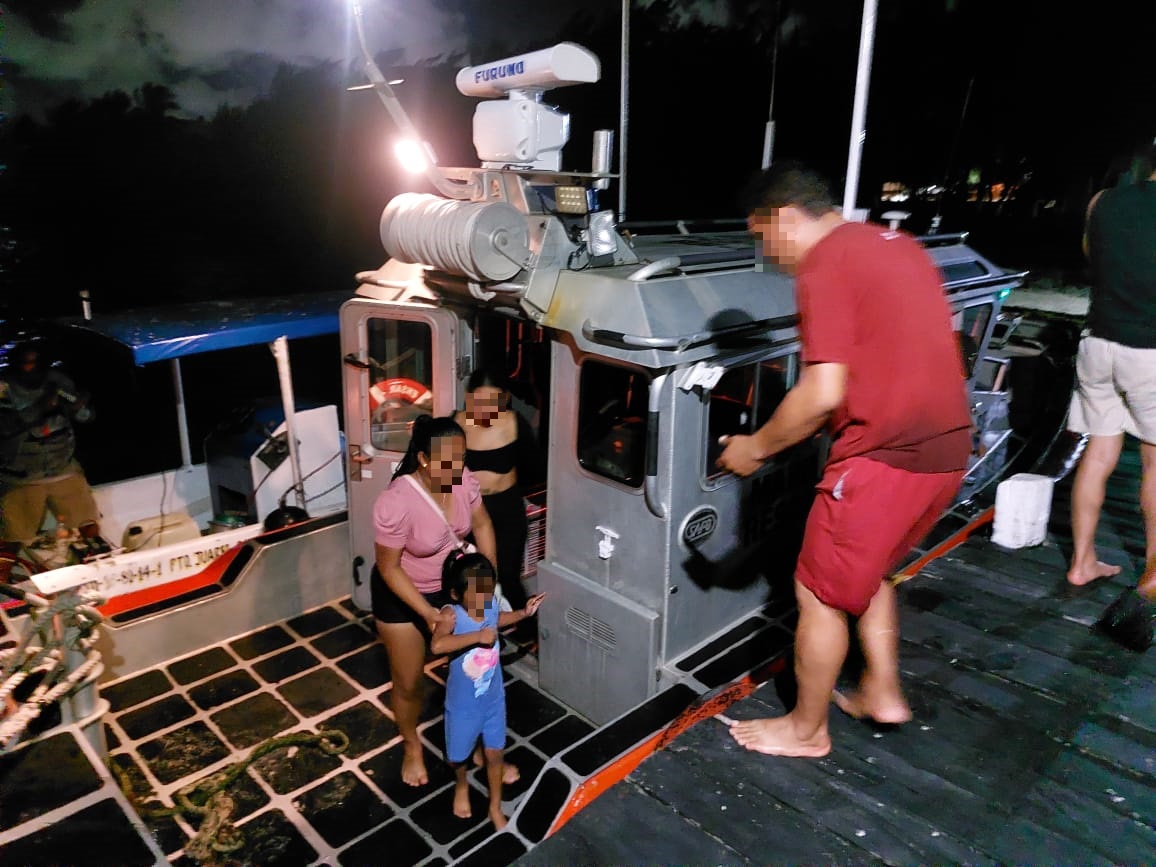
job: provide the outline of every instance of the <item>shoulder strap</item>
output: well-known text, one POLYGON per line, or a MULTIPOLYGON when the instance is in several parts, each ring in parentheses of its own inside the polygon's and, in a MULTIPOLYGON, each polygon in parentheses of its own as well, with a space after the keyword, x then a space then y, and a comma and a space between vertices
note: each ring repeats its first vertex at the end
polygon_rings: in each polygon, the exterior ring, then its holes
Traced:
POLYGON ((459 546, 464 545, 464 541, 457 534, 447 518, 443 510, 439 507, 425 487, 415 480, 412 474, 408 474, 404 476, 413 486, 419 493, 431 508, 435 511, 459 546))

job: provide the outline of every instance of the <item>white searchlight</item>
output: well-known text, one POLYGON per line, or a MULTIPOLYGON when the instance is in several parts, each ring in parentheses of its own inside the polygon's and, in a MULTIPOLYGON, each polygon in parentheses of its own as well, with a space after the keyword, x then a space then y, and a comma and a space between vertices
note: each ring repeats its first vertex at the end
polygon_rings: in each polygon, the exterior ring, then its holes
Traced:
POLYGON ((482 103, 477 106, 473 121, 473 140, 478 157, 485 168, 520 167, 558 172, 561 164, 561 150, 569 138, 569 115, 541 103, 542 93, 553 88, 599 81, 601 64, 594 54, 574 43, 561 43, 553 47, 459 70, 455 83, 463 95, 487 98, 509 97, 504 101, 482 103))

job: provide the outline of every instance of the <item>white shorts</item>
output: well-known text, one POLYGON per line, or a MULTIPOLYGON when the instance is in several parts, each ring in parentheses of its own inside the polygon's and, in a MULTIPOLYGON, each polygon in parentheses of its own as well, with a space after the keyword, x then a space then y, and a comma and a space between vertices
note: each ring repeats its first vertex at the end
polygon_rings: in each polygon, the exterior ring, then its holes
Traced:
POLYGON ((1077 356, 1077 386, 1071 401, 1068 424, 1070 430, 1095 436, 1112 436, 1126 432, 1149 444, 1156 444, 1156 349, 1130 347, 1090 335, 1081 339, 1077 356))

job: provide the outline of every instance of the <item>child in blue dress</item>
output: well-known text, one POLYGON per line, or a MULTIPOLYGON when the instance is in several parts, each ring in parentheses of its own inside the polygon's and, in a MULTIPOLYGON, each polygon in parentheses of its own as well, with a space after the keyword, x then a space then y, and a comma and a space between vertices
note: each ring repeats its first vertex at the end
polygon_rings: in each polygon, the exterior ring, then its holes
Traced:
POLYGON ((456 782, 453 806, 455 816, 468 819, 471 814, 467 776, 469 760, 480 736, 483 745, 490 794, 489 817, 497 829, 503 829, 508 821, 501 810, 506 724, 504 689, 499 660, 498 630, 517 623, 536 613, 544 597, 541 593, 527 600, 525 609, 502 613, 495 591, 497 584, 494 568, 486 557, 478 553, 460 553, 448 557, 443 569, 443 590, 454 603, 443 607, 431 641, 432 653, 450 655, 445 702, 446 758, 455 767, 456 782))

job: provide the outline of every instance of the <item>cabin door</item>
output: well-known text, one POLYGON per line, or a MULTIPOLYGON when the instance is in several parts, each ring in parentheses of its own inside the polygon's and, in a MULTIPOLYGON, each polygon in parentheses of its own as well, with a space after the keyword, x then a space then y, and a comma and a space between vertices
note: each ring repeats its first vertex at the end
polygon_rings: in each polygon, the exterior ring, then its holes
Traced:
POLYGON ((413 420, 423 413, 438 416, 452 414, 458 402, 459 327, 457 318, 448 310, 359 299, 349 301, 341 308, 341 332, 352 567, 353 601, 365 611, 371 608, 369 581, 374 559, 372 508, 378 495, 389 484, 392 474, 408 445, 413 420))

